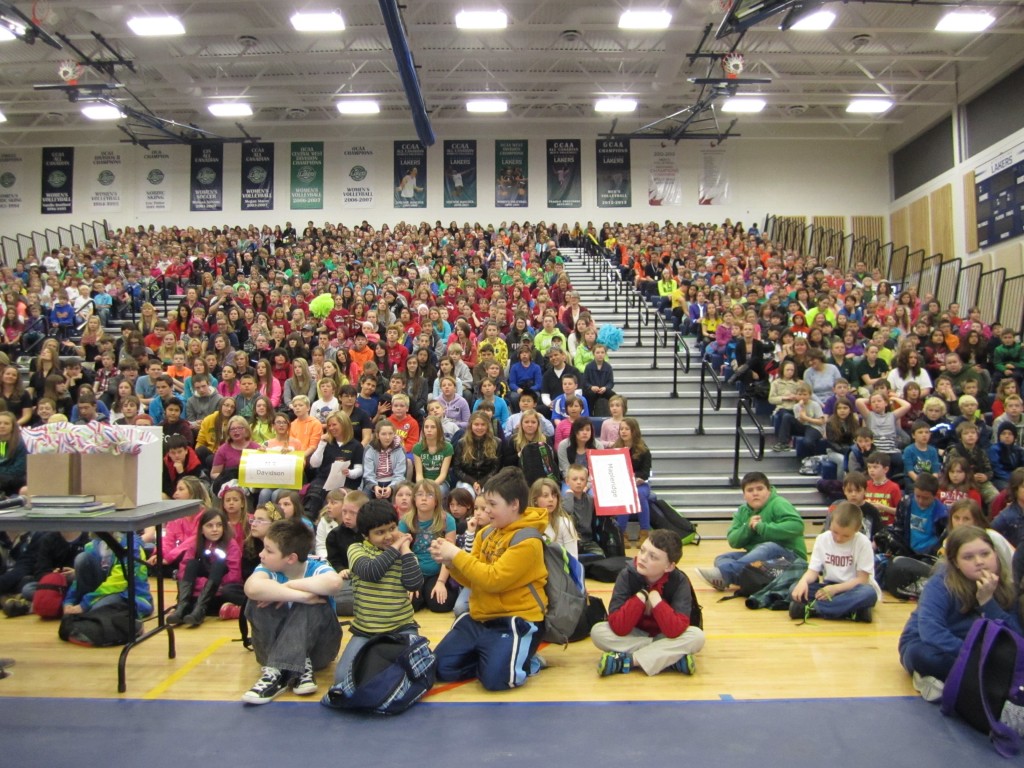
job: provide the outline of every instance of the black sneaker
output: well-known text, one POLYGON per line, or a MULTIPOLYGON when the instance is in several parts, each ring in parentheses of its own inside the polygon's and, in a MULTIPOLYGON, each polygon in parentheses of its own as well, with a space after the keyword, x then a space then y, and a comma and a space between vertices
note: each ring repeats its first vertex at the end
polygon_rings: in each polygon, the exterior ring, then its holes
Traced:
POLYGON ((865 607, 851 614, 850 619, 856 622, 867 623, 872 623, 872 614, 873 612, 871 607, 865 607))
POLYGON ((274 667, 263 667, 261 678, 241 697, 243 702, 249 704, 264 704, 270 702, 288 688, 289 677, 274 667))
POLYGON ((295 694, 300 695, 307 695, 317 693, 317 684, 315 680, 313 667, 309 658, 306 658, 303 671, 292 680, 292 689, 295 694))

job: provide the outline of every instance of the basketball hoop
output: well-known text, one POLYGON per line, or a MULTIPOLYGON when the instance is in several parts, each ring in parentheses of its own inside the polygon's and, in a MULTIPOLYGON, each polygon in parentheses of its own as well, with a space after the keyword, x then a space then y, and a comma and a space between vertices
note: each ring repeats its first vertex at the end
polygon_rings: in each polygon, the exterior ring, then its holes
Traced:
POLYGON ((50 20, 51 14, 51 8, 48 0, 33 0, 31 7, 30 16, 32 23, 41 26, 50 20))
POLYGON ((744 57, 738 53, 730 53, 723 56, 721 61, 721 65, 727 79, 737 79, 744 69, 744 57))
POLYGON ((85 67, 81 64, 72 60, 67 60, 60 63, 58 73, 62 80, 69 85, 77 85, 79 79, 84 72, 85 67))

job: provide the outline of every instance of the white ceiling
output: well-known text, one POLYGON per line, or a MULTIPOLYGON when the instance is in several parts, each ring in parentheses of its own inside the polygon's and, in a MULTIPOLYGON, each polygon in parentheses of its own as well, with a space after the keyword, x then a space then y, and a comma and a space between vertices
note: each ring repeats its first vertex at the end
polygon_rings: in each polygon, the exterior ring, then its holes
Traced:
MULTIPOLYGON (((240 136, 233 119, 213 118, 205 109, 210 102, 238 97, 251 103, 256 114, 241 121, 248 133, 265 139, 414 136, 410 113, 376 0, 255 0, 166 1, 38 0, 35 10, 47 32, 64 34, 89 57, 110 58, 90 33, 98 32, 125 58, 134 62, 136 73, 118 66, 116 76, 139 101, 121 92, 128 106, 230 136, 240 136), (130 15, 158 13, 178 14, 188 29, 185 37, 137 38, 124 23, 130 15), (339 8, 348 27, 341 33, 298 33, 288 21, 295 10, 320 10, 339 8), (365 93, 381 101, 382 114, 372 117, 343 117, 334 108, 340 96, 365 93)), ((572 126, 584 137, 608 131, 612 118, 595 114, 592 102, 601 95, 627 95, 639 100, 638 112, 618 120, 617 131, 629 131, 690 105, 699 90, 686 79, 707 75, 708 60, 688 61, 708 23, 716 26, 722 15, 721 0, 653 0, 674 13, 672 28, 662 33, 619 31, 618 14, 630 4, 582 0, 495 0, 510 16, 507 31, 481 33, 456 30, 453 19, 459 9, 494 6, 489 0, 405 0, 404 19, 433 127, 439 140, 527 125, 531 131, 572 126), (503 116, 471 116, 463 108, 466 97, 486 95, 507 97, 511 110, 503 116)), ((904 4, 831 4, 839 18, 827 32, 779 32, 776 18, 748 32, 737 48, 746 58, 746 75, 772 78, 772 83, 747 90, 764 94, 769 106, 760 116, 742 116, 735 130, 745 136, 879 139, 891 146, 911 136, 1024 61, 1024 3, 1008 0, 994 7, 997 23, 983 34, 940 34, 932 28, 946 8, 904 4), (846 115, 844 107, 851 96, 891 94, 898 105, 882 117, 846 115)), ((127 138, 115 124, 88 121, 61 92, 33 90, 34 84, 58 84, 58 63, 75 55, 42 44, 0 42, 0 107, 8 121, 0 125, 0 146, 113 143, 127 138)), ((104 83, 104 77, 87 70, 80 83, 104 83)), ((725 53, 733 43, 727 39, 704 48, 725 53)), ((16 3, 28 15, 31 3, 16 3)))

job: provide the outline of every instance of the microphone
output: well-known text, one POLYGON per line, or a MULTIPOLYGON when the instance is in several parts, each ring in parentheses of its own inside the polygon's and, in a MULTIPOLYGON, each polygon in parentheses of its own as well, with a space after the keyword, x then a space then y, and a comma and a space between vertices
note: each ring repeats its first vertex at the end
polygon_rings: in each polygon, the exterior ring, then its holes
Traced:
POLYGON ((22 495, 14 495, 1 500, 0 501, 0 510, 11 509, 28 506, 28 499, 22 495))

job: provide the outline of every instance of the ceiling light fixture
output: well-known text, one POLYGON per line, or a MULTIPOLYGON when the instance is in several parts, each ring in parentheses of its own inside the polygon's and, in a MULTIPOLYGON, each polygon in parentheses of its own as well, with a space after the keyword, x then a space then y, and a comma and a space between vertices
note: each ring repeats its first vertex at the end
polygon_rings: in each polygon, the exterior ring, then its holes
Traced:
MULTIPOLYGON (((16 36, 11 30, 4 26, 0 25, 0 42, 4 42, 14 40, 16 39, 16 36)), ((25 33, 22 27, 22 35, 25 33)))
POLYGON ((835 20, 836 16, 835 12, 828 10, 820 10, 799 18, 792 23, 789 29, 797 31, 820 31, 829 29, 835 20))
POLYGON ((892 100, 885 98, 858 98, 850 101, 846 109, 846 113, 857 114, 880 114, 889 110, 894 104, 892 100))
POLYGON ((726 99, 722 104, 721 109, 722 112, 747 114, 759 113, 766 107, 766 101, 761 98, 745 96, 738 96, 726 99))
POLYGON ((954 33, 973 33, 980 32, 988 28, 995 21, 995 17, 990 13, 983 11, 967 11, 959 10, 949 12, 943 16, 935 27, 936 31, 954 33))
POLYGON ((81 112, 87 118, 93 120, 117 120, 126 116, 118 107, 104 104, 94 104, 88 105, 82 107, 81 112))
POLYGON ((367 115, 378 114, 381 108, 376 100, 362 99, 360 100, 353 100, 341 101, 337 103, 337 109, 341 114, 350 115, 367 115))
POLYGON ((506 112, 508 108, 508 102, 502 99, 489 98, 487 99, 481 99, 467 100, 466 105, 467 111, 474 113, 496 114, 506 112))
POLYGON ((594 107, 595 111, 605 113, 627 113, 634 112, 637 107, 637 101, 634 99, 620 98, 601 98, 596 101, 594 107))
POLYGON ((0 123, 6 122, 7 120, 6 116, 1 110, 0 112, 0 123))
POLYGON ((506 13, 502 10, 469 10, 457 13, 455 18, 456 28, 468 30, 498 30, 508 28, 508 19, 506 13))
POLYGON ((294 30, 302 32, 332 32, 345 30, 345 24, 343 18, 337 10, 330 11, 298 12, 289 17, 294 30))
POLYGON ((156 16, 134 17, 128 19, 127 24, 136 35, 143 36, 166 36, 181 35, 185 33, 185 29, 181 21, 177 17, 166 15, 168 16, 156 16))
POLYGON ((247 117, 253 114, 252 108, 249 104, 240 102, 221 102, 208 105, 208 111, 213 115, 219 117, 247 117))
POLYGON ((672 14, 665 10, 627 10, 620 15, 618 28, 636 30, 661 30, 666 29, 670 26, 672 19, 672 14))

